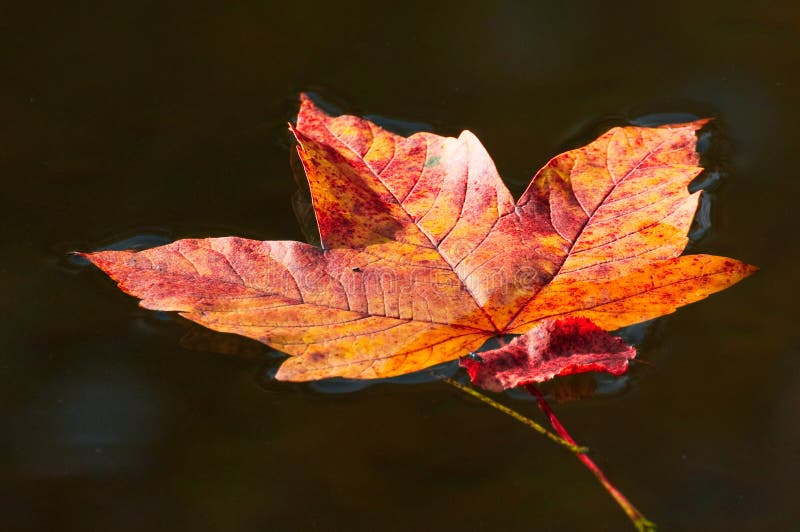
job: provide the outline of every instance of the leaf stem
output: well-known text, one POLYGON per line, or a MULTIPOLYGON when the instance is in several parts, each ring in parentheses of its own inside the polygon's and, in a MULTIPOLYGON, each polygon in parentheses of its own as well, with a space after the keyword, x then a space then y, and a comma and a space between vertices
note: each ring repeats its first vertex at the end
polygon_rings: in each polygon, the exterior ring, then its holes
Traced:
POLYGON ((470 387, 464 385, 452 378, 442 377, 443 381, 494 408, 508 415, 538 432, 558 444, 566 448, 575 454, 583 455, 588 452, 588 448, 578 445, 574 440, 562 437, 555 434, 533 420, 511 409, 470 387))
MULTIPOLYGON (((578 458, 595 476, 609 493, 617 502, 630 519, 638 531, 643 532, 649 532, 657 530, 655 524, 650 521, 634 507, 632 503, 610 482, 600 468, 585 454, 578 454, 578 458)), ((575 441, 566 430, 547 403, 539 390, 532 384, 528 384, 524 386, 537 400, 538 405, 548 418, 554 430, 565 440, 574 444, 575 441)))

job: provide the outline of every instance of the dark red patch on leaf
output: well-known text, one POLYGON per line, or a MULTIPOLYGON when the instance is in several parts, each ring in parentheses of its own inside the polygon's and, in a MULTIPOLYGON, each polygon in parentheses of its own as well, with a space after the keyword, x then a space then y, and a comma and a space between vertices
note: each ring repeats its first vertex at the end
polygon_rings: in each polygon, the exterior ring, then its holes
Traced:
POLYGON ((468 371, 473 384, 491 391, 499 391, 534 382, 542 382, 560 376, 596 371, 602 371, 621 376, 627 369, 629 360, 635 357, 637 351, 619 338, 611 335, 587 319, 578 317, 555 320, 544 320, 526 334, 518 337, 504 347, 480 353, 479 357, 463 357, 459 364, 468 371))

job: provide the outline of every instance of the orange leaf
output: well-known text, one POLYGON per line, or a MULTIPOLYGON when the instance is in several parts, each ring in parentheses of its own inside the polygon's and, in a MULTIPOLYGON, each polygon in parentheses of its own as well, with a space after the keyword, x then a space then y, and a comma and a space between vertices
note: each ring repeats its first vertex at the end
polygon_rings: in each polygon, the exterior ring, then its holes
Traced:
POLYGON ((182 241, 140 252, 106 251, 85 255, 149 309, 172 310, 211 329, 255 338, 291 355, 278 372, 278 379, 309 380, 334 376, 374 378, 407 373, 456 358, 479 347, 491 336, 529 331, 542 319, 583 316, 609 330, 666 314, 725 288, 753 272, 755 268, 731 259, 701 255, 680 257, 700 194, 687 192, 687 185, 699 172, 695 133, 706 121, 656 128, 616 127, 589 145, 557 156, 542 169, 516 204, 500 178, 488 153, 470 131, 452 139, 422 132, 404 138, 353 116, 329 117, 303 95, 294 134, 310 187, 323 249, 296 242, 260 242, 231 237, 182 241))

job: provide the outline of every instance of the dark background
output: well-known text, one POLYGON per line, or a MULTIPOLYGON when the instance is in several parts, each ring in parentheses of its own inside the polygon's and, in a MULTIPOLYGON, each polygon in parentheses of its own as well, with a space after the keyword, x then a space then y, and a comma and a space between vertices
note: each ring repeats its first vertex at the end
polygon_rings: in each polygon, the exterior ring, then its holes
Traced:
MULTIPOLYGON (((608 127, 653 114, 713 116, 706 156, 710 227, 700 226, 691 251, 729 255, 762 267, 756 277, 653 323, 639 345, 642 360, 616 389, 581 401, 553 404, 567 426, 639 508, 666 530, 785 530, 798 521, 800 343, 797 335, 798 185, 800 14, 794 2, 578 3, 326 3, 104 2, 11 2, 0 5, 0 175, 2 182, 0 413, 0 526, 5 530, 127 530, 453 529, 626 530, 626 517, 575 458, 523 426, 439 383, 381 383, 357 391, 345 383, 302 385, 275 382, 268 376, 281 359, 266 347, 210 334, 175 316, 141 310, 97 271, 66 255, 71 249, 91 250, 123 241, 142 247, 181 238, 232 234, 261 239, 303 239, 291 208, 292 180, 286 122, 295 115, 297 92, 310 90, 347 112, 425 123, 435 132, 452 135, 467 127, 481 138, 515 194, 553 154, 588 141, 608 127)), ((534 416, 534 404, 514 395, 505 402, 534 416)))

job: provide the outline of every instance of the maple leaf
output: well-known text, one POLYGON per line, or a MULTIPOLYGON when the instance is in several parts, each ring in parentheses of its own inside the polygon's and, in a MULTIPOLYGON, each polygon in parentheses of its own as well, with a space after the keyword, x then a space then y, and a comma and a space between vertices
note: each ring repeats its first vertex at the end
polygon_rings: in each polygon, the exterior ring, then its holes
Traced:
POLYGON ((661 316, 725 288, 756 270, 734 259, 705 255, 680 256, 701 193, 688 194, 687 185, 699 172, 695 133, 706 120, 655 128, 618 126, 588 145, 557 156, 545 165, 516 203, 501 180, 489 155, 475 136, 466 130, 456 139, 420 132, 405 138, 355 116, 330 117, 303 95, 296 125, 290 126, 308 179, 322 247, 289 241, 258 241, 236 238, 187 239, 143 251, 102 251, 84 255, 148 309, 174 311, 211 329, 252 337, 292 356, 279 368, 278 379, 302 381, 329 377, 374 378, 403 374, 454 359, 481 346, 489 338, 510 333, 523 335, 545 319, 585 316, 607 331, 661 316))
POLYGON ((627 370, 629 359, 635 358, 636 350, 617 337, 612 336, 586 318, 573 317, 557 320, 546 319, 539 322, 534 328, 502 347, 462 358, 459 364, 466 369, 473 383, 485 389, 497 392, 527 384, 544 382, 555 377, 601 370, 619 376, 627 370))

